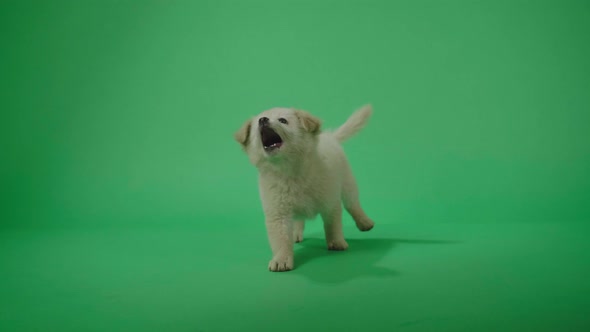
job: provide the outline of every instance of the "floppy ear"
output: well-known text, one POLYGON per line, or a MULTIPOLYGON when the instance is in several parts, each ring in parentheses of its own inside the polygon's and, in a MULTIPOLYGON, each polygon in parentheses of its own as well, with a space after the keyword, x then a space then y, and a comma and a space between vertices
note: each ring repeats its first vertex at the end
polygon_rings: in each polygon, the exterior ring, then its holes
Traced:
POLYGON ((244 123, 241 127, 234 135, 234 139, 243 146, 246 146, 248 141, 251 127, 251 119, 250 119, 244 123))
POLYGON ((302 127, 309 132, 314 134, 319 133, 321 126, 321 120, 320 120, 314 116, 307 112, 302 110, 296 110, 295 113, 300 122, 302 127))

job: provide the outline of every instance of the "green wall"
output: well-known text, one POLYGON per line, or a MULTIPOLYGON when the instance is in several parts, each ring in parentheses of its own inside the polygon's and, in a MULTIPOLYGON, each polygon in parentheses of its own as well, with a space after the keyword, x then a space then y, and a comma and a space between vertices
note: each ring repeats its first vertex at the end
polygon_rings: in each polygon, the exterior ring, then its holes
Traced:
POLYGON ((374 117, 363 132, 345 145, 358 179, 365 208, 378 223, 414 222, 566 222, 590 219, 590 4, 584 1, 42 1, 4 1, 0 4, 1 178, 1 223, 3 228, 138 226, 248 227, 261 219, 255 171, 231 136, 249 116, 274 106, 297 106, 322 117, 327 128, 339 126, 354 109, 366 103, 374 104, 374 117))

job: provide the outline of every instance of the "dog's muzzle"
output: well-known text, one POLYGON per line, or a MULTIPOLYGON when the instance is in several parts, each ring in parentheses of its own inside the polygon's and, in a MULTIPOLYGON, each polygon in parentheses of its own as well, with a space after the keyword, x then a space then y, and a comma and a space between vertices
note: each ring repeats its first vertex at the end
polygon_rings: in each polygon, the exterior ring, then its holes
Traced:
POLYGON ((268 123, 261 123, 260 128, 261 139, 263 147, 266 152, 271 152, 282 147, 283 141, 279 134, 276 133, 273 129, 268 126, 268 123))

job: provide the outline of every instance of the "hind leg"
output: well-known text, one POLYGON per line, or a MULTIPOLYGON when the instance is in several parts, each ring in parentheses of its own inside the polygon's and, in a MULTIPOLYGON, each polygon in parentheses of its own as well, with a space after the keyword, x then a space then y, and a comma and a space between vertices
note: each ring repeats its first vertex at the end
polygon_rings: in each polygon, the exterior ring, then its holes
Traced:
POLYGON ((374 227, 374 223, 365 213, 360 204, 358 187, 355 179, 349 166, 347 166, 347 169, 344 175, 342 191, 342 200, 345 208, 354 220, 358 229, 362 231, 369 231, 374 227))
POLYGON ((324 227, 326 240, 327 245, 329 250, 345 250, 349 247, 346 241, 345 242, 342 226, 342 208, 339 202, 330 209, 322 213, 322 218, 324 223, 324 227))

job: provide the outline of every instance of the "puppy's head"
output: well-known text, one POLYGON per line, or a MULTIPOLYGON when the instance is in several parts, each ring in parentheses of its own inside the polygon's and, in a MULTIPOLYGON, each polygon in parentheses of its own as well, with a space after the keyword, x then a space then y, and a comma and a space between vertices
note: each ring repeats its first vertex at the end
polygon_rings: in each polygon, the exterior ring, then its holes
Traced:
POLYGON ((263 112, 245 122, 239 130, 234 134, 234 138, 243 148, 249 156, 252 163, 258 166, 261 162, 270 161, 291 160, 294 158, 304 158, 306 153, 316 145, 317 137, 321 129, 321 121, 317 118, 305 111, 287 108, 274 108, 263 112))

